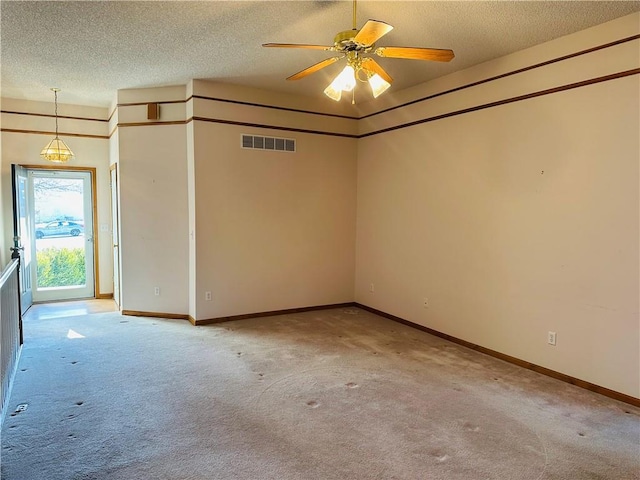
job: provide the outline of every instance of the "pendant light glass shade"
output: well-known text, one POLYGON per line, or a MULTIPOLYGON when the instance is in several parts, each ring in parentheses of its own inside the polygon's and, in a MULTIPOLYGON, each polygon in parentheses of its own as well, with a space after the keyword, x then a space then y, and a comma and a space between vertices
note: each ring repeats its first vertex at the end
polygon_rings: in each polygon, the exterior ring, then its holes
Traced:
POLYGON ((74 158, 74 154, 64 142, 56 136, 41 152, 40 155, 45 160, 56 163, 66 163, 74 158))
POLYGON ((66 163, 74 158, 74 154, 66 144, 58 137, 58 121, 57 98, 57 93, 60 89, 54 88, 50 89, 54 92, 55 104, 55 123, 56 127, 55 134, 55 138, 45 146, 45 148, 41 151, 40 156, 45 160, 55 163, 66 163))

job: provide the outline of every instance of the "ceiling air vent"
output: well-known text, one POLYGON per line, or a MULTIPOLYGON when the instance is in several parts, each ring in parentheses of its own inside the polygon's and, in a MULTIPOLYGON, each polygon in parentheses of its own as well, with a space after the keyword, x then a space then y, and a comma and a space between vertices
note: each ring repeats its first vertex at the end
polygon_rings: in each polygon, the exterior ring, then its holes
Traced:
POLYGON ((296 143, 295 139, 289 139, 273 137, 267 137, 243 134, 241 137, 241 144, 242 148, 289 152, 296 152, 296 143))

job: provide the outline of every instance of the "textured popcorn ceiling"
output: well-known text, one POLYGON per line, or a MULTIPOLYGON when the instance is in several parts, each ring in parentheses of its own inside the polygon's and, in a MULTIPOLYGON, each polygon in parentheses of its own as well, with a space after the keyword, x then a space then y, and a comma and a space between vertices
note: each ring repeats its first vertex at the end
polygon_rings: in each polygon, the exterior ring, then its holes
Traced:
MULTIPOLYGON (((342 67, 341 62, 296 82, 285 82, 286 77, 329 56, 330 52, 287 49, 263 49, 260 44, 267 42, 331 44, 335 33, 352 27, 352 5, 350 1, 84 1, 4 1, 0 3, 1 26, 1 92, 3 97, 51 101, 50 87, 61 87, 60 102, 108 107, 118 89, 183 84, 194 78, 258 87, 275 91, 318 96, 342 67)), ((640 1, 466 1, 379 1, 359 0, 358 5, 358 28, 369 18, 385 21, 396 28, 377 45, 414 46, 453 49, 457 57, 449 64, 397 59, 377 59, 395 80, 393 88, 398 90, 640 10, 640 1)))

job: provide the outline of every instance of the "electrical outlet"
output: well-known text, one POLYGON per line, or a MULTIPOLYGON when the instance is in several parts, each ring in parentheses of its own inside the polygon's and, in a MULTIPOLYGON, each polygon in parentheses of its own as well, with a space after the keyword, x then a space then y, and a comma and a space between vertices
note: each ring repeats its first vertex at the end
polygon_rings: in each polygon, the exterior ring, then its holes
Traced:
POLYGON ((555 346, 556 344, 556 339, 557 335, 556 332, 549 331, 548 334, 548 344, 551 345, 555 346))
POLYGON ((155 296, 159 296, 160 294, 160 287, 154 287, 154 292, 155 296))
POLYGON ((375 289, 375 287, 373 283, 370 284, 370 290, 369 288, 370 293, 374 293, 375 289))
POLYGON ((424 297, 423 300, 423 306, 424 308, 428 308, 429 306, 429 299, 426 297, 424 297))
POLYGON ((211 291, 207 291, 206 293, 205 291, 205 300, 207 301, 211 301, 212 299, 212 293, 211 291))

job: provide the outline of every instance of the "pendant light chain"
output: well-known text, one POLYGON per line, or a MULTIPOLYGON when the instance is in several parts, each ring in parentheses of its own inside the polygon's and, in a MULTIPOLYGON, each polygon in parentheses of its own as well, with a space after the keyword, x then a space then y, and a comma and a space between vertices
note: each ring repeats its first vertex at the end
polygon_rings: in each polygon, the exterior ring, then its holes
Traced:
POLYGON ((64 141, 59 138, 58 107, 57 98, 58 88, 50 88, 54 93, 55 123, 55 138, 48 143, 41 152, 40 155, 42 159, 55 163, 65 163, 75 158, 75 155, 65 143, 64 141))
POLYGON ((54 89, 55 115, 55 124, 56 128, 55 131, 55 137, 58 138, 58 114, 57 95, 57 89, 54 89))

